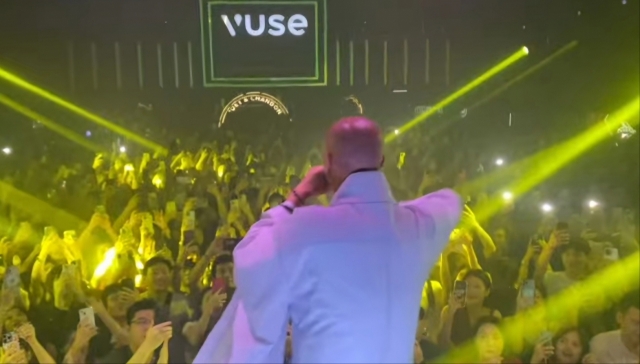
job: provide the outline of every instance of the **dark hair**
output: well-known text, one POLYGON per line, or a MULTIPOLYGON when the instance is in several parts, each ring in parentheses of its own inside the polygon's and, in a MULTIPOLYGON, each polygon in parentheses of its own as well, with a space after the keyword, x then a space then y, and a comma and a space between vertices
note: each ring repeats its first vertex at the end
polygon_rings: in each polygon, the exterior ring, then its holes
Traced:
POLYGON ((108 304, 107 303, 108 297, 114 294, 117 294, 122 289, 121 285, 117 283, 114 283, 109 285, 104 288, 101 294, 101 299, 104 305, 108 304))
POLYGON ((130 325, 136 314, 141 311, 151 310, 154 311, 154 315, 158 314, 157 313, 157 305, 155 301, 151 299, 144 299, 134 303, 127 311, 126 317, 128 325, 130 325))
POLYGON ((457 279, 463 281, 470 277, 474 277, 479 279, 484 283, 486 290, 490 290, 492 286, 492 280, 491 275, 487 272, 481 269, 468 269, 460 272, 457 279))
POLYGON ((211 273, 212 277, 216 277, 216 270, 218 266, 222 264, 233 263, 233 256, 230 254, 221 254, 216 257, 213 263, 211 273))
POLYGON ((562 245, 557 249, 561 255, 570 250, 574 250, 576 252, 580 253, 584 253, 585 255, 589 255, 591 251, 589 244, 585 241, 581 239, 571 239, 568 244, 562 245))
MULTIPOLYGON (((552 342, 554 347, 556 347, 558 341, 564 336, 569 333, 574 332, 578 334, 582 349, 581 358, 585 356, 589 351, 589 344, 588 337, 583 330, 577 327, 571 327, 558 331, 554 336, 552 342)), ((582 362, 581 360, 578 362, 582 362)))
POLYGON ((627 293, 620 302, 618 306, 618 311, 623 314, 626 314, 629 309, 632 308, 640 309, 640 290, 634 290, 634 291, 627 293))
POLYGON ((167 266, 169 270, 173 270, 173 266, 171 262, 167 259, 161 256, 155 256, 151 258, 145 263, 143 270, 143 275, 146 275, 149 269, 155 266, 160 265, 162 264, 167 266))
POLYGON ((474 335, 476 335, 481 327, 486 324, 490 324, 499 327, 501 320, 493 315, 487 315, 489 316, 484 316, 479 318, 479 319, 475 325, 473 331, 474 335))

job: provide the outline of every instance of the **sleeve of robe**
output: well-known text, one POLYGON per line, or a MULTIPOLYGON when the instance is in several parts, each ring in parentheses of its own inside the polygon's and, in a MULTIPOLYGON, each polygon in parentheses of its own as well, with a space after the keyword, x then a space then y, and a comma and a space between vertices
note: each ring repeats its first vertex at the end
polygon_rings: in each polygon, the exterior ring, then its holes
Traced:
POLYGON ((280 260, 278 247, 275 237, 275 224, 289 215, 289 211, 279 206, 264 213, 259 221, 252 226, 247 235, 235 248, 234 257, 236 290, 228 306, 220 319, 207 338, 194 361, 195 364, 224 363, 281 363, 284 359, 287 323, 289 319, 289 288, 286 274, 280 260))

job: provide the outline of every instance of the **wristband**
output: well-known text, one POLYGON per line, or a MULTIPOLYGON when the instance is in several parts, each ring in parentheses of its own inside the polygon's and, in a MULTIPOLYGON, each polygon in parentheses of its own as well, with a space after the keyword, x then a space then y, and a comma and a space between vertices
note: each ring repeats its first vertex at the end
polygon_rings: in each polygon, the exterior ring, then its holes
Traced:
POLYGON ((292 189, 292 193, 296 198, 298 201, 300 205, 304 205, 304 199, 302 199, 300 195, 297 193, 295 189, 292 189))

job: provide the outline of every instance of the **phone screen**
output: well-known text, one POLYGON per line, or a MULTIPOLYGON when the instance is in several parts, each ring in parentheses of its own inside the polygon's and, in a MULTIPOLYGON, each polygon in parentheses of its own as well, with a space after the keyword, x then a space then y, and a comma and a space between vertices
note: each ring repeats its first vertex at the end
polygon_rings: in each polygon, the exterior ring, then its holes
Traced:
POLYGON ((5 351, 10 352, 15 351, 20 349, 19 342, 19 337, 16 332, 10 332, 3 335, 3 347, 5 351))
POLYGON ((535 297, 535 281, 533 280, 529 280, 525 281, 522 287, 521 293, 523 298, 532 299, 536 298, 535 297))
POLYGON ((604 248, 604 258, 608 260, 615 261, 619 260, 619 253, 617 248, 606 247, 608 248, 604 248))
POLYGON ((96 326, 95 321, 95 317, 94 313, 93 308, 89 307, 88 308, 84 308, 79 310, 79 317, 80 321, 87 320, 95 326, 96 326))
POLYGON ((466 300, 467 287, 467 283, 464 281, 455 281, 454 286, 453 294, 455 299, 461 304, 464 305, 464 304, 466 300))
POLYGON ((212 284, 212 290, 213 292, 224 291, 226 287, 226 284, 223 278, 215 278, 212 284))

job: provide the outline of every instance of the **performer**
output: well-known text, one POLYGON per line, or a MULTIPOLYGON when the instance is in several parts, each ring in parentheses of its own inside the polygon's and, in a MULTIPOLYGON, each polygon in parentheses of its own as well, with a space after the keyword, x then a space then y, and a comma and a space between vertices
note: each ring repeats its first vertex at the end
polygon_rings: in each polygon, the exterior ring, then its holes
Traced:
POLYGON ((386 178, 380 170, 384 162, 381 131, 375 123, 362 117, 348 117, 334 124, 327 135, 324 165, 312 168, 283 204, 266 211, 234 251, 237 289, 228 307, 200 350, 194 363, 283 363, 288 323, 292 325, 293 363, 413 363, 413 351, 423 285, 461 215, 462 205, 460 198, 451 190, 442 190, 408 202, 397 203, 392 197, 386 178), (303 206, 308 199, 327 192, 334 192, 330 206, 303 206))

